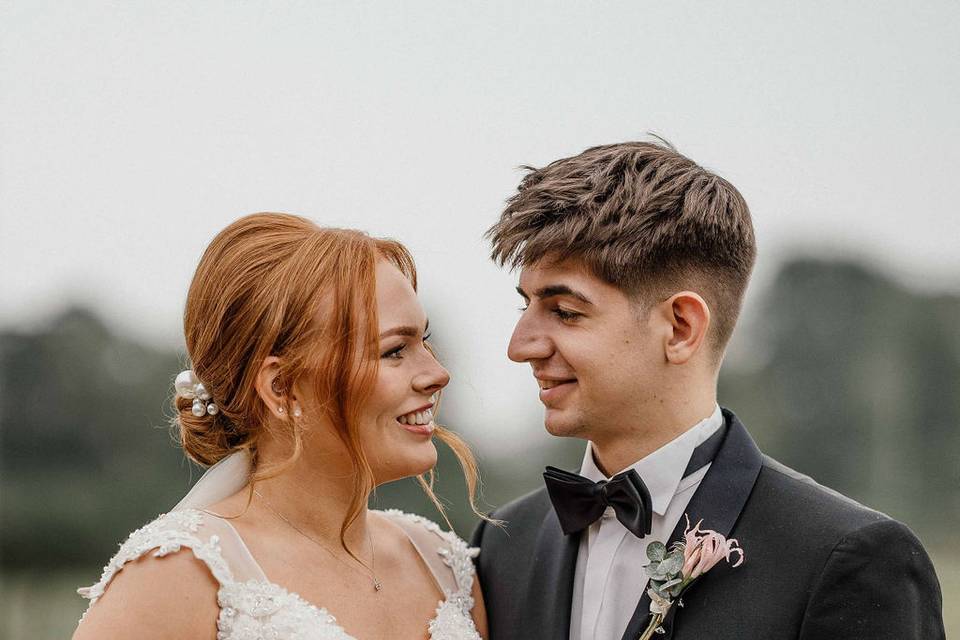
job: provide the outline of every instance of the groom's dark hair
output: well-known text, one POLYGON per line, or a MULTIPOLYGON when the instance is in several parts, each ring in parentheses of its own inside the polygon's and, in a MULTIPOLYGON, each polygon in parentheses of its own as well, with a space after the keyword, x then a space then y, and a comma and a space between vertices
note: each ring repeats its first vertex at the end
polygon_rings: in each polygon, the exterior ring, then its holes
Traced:
POLYGON ((647 307, 682 289, 692 289, 706 298, 714 319, 712 345, 721 354, 733 330, 757 253, 751 217, 745 200, 733 185, 677 152, 668 142, 656 142, 629 142, 593 147, 573 157, 557 160, 542 168, 523 167, 528 171, 497 223, 486 234, 492 242, 492 258, 500 265, 508 264, 513 268, 532 265, 545 258, 560 261, 573 257, 582 261, 597 277, 617 287, 647 307))

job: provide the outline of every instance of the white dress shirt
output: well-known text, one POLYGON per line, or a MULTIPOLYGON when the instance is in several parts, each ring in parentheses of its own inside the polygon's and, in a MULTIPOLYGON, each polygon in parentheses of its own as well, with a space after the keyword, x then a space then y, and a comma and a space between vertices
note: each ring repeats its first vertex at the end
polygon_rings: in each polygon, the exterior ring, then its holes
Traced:
MULTIPOLYGON (((642 565, 647 565, 646 546, 655 539, 665 543, 682 517, 690 499, 709 469, 709 464, 686 478, 682 477, 695 448, 709 438, 724 422, 718 405, 712 414, 670 442, 624 470, 635 469, 649 489, 653 505, 652 532, 642 539, 636 537, 617 520, 612 508, 608 507, 603 516, 582 534, 575 572, 571 615, 570 640, 620 640, 647 585, 647 577, 642 565)), ((592 443, 588 442, 580 473, 593 481, 610 479, 597 467, 594 459, 592 443)))

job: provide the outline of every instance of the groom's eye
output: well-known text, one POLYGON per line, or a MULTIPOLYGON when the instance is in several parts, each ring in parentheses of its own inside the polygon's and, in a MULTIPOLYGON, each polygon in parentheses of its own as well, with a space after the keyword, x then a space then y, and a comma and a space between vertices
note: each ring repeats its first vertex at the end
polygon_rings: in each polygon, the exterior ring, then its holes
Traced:
POLYGON ((575 312, 568 311, 558 307, 552 310, 552 311, 557 317, 563 321, 568 321, 573 320, 581 316, 582 314, 575 312))

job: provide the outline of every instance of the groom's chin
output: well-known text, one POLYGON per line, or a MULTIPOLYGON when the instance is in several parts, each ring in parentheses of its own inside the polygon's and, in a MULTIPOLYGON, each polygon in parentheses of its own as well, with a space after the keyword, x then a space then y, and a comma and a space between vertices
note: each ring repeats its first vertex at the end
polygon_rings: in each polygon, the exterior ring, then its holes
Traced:
POLYGON ((583 429, 581 421, 577 420, 575 416, 566 411, 548 408, 545 413, 544 420, 544 426, 547 432, 554 436, 561 437, 579 437, 583 429))

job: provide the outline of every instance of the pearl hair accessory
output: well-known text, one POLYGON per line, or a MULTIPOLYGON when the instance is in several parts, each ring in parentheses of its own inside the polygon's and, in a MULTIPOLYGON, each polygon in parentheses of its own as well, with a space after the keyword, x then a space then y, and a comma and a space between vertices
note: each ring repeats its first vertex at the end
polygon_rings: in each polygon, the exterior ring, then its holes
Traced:
POLYGON ((212 400, 212 396, 206 389, 196 376, 193 370, 185 370, 178 374, 175 380, 175 387, 176 397, 181 397, 189 399, 193 399, 192 410, 192 414, 197 417, 201 417, 206 414, 211 415, 215 415, 219 412, 219 408, 212 400))

